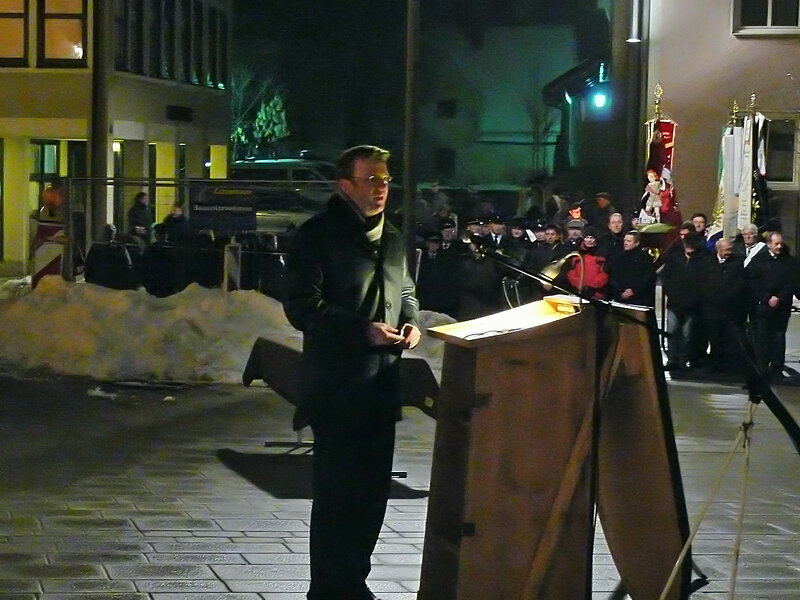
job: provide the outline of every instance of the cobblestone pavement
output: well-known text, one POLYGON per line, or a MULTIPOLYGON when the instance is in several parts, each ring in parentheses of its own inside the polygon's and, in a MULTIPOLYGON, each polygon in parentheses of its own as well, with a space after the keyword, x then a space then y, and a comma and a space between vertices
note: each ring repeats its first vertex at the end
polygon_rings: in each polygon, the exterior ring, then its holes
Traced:
MULTIPOLYGON (((233 600, 302 600, 308 579, 309 455, 264 447, 264 440, 292 440, 290 407, 266 387, 212 386, 168 389, 102 385, 92 396, 86 393, 99 384, 77 379, 23 381, 0 376, 0 599, 233 600)), ((800 458, 769 411, 763 405, 757 411, 737 599, 799 599, 800 591, 800 458)), ((408 479, 397 480, 374 562, 370 585, 385 600, 413 600, 418 586, 434 423, 420 413, 410 409, 399 430, 395 468, 408 471, 408 479)), ((735 439, 746 410, 747 401, 739 386, 679 381, 669 386, 689 512, 693 521, 735 439)), ((743 459, 740 451, 727 474, 693 545, 696 562, 712 579, 695 598, 727 598, 743 459)), ((596 544, 593 599, 608 598, 618 579, 600 533, 596 544)), ((783 387, 778 390, 791 411, 800 417, 800 388, 783 387)))

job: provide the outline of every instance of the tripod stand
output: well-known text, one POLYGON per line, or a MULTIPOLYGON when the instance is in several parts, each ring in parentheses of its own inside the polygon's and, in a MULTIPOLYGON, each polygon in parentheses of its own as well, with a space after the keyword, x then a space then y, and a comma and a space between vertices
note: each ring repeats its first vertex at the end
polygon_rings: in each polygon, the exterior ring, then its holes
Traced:
POLYGON ((767 405, 789 436, 797 452, 800 453, 800 428, 771 387, 768 377, 759 366, 752 337, 746 337, 741 329, 736 328, 736 336, 744 355, 748 371, 747 382, 745 387, 748 391, 748 405, 746 414, 738 430, 737 436, 720 469, 687 540, 659 600, 663 600, 671 586, 683 560, 703 521, 710 506, 716 495, 736 453, 741 447, 744 451, 740 489, 740 495, 736 523, 736 536, 732 553, 732 565, 729 582, 729 598, 734 599, 735 593, 741 546, 743 540, 744 522, 751 457, 752 435, 755 424, 754 417, 756 410, 762 402, 767 405))

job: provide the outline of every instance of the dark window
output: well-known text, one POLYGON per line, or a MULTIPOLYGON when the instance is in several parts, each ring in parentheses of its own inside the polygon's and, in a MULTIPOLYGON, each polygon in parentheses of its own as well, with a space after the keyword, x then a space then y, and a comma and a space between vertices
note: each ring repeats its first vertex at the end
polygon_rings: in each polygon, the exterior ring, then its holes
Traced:
POLYGON ((208 72, 205 84, 211 87, 216 86, 218 78, 219 44, 219 11, 211 6, 208 13, 208 45, 209 49, 208 58, 208 72))
POLYGON ((773 119, 768 122, 768 141, 766 153, 767 161, 767 180, 775 182, 794 182, 794 169, 796 133, 798 122, 794 119, 773 119))
POLYGON ((161 77, 162 51, 162 29, 161 6, 161 0, 147 0, 148 4, 148 28, 147 28, 149 39, 149 67, 148 74, 154 77, 161 77))
POLYGON ((0 66, 27 66, 27 31, 28 17, 27 0, 0 0, 0 66))
POLYGON ((86 51, 87 45, 87 19, 86 0, 39 0, 38 31, 38 65, 44 67, 85 67, 87 63, 86 51))
POLYGON ((768 5, 768 0, 742 0, 741 11, 742 11, 741 22, 741 26, 763 26, 767 25, 768 5))
POLYGON ((163 9, 163 36, 162 77, 171 78, 175 76, 175 31, 176 25, 175 4, 175 0, 164 0, 163 9))
POLYGON ((217 87, 223 89, 227 87, 228 83, 228 41, 229 37, 228 24, 228 18, 223 12, 220 15, 219 59, 219 74, 217 83, 217 87))
POLYGON ((47 184, 54 182, 58 179, 60 146, 59 142, 55 140, 31 140, 31 148, 30 181, 38 184, 39 209, 42 206, 41 197, 43 191, 47 184))
POLYGON ((195 0, 193 4, 192 35, 192 56, 193 70, 191 83, 200 84, 206 80, 206 75, 204 72, 204 66, 203 53, 204 47, 203 43, 204 35, 204 7, 201 1, 195 0))
POLYGON ((436 117, 443 118, 452 119, 456 117, 457 108, 457 104, 455 100, 438 100, 436 107, 436 117))
POLYGON ((800 28, 800 0, 736 0, 736 11, 737 19, 735 23, 735 30, 743 28, 800 28))
POLYGON ((119 71, 129 71, 129 66, 128 62, 129 54, 129 48, 128 50, 129 39, 127 5, 127 0, 114 0, 114 31, 115 29, 114 43, 115 69, 119 71))
POLYGON ((798 9, 800 5, 797 0, 772 0, 772 13, 771 26, 798 26, 798 9))
POLYGON ((140 74, 144 74, 144 63, 143 59, 144 49, 143 36, 144 24, 142 0, 128 0, 129 36, 129 70, 134 73, 140 74))
POLYGON ((182 80, 188 82, 192 82, 192 0, 180 0, 180 8, 178 29, 180 37, 181 59, 181 70, 182 80))
POLYGON ((449 148, 439 148, 434 151, 434 165, 436 174, 441 177, 449 177, 455 174, 456 154, 455 149, 449 148))

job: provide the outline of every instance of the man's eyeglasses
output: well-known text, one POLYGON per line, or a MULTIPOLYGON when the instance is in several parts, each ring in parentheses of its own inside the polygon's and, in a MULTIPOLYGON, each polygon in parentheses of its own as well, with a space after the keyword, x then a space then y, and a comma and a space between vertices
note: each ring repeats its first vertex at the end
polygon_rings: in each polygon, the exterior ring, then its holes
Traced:
POLYGON ((383 185, 387 185, 391 182, 393 178, 389 175, 379 176, 372 175, 368 177, 352 177, 349 179, 356 180, 362 180, 366 181, 373 187, 378 187, 383 185))

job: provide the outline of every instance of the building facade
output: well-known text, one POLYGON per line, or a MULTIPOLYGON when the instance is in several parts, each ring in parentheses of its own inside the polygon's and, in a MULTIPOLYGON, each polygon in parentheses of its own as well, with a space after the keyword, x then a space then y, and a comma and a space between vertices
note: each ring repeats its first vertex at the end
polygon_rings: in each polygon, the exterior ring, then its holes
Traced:
MULTIPOLYGON (((40 210, 43 188, 57 179, 97 175, 97 165, 102 165, 105 176, 136 179, 226 177, 228 164, 229 108, 228 96, 231 0, 0 0, 0 275, 26 274, 30 259, 31 217, 40 210)), ((124 218, 135 194, 148 188, 146 180, 139 186, 114 187, 78 206, 86 211, 90 229, 109 221, 124 229, 124 218)), ((157 221, 166 214, 177 196, 172 186, 153 189, 157 221)))
POLYGON ((664 89, 662 101, 664 112, 678 123, 673 174, 684 216, 698 210, 711 215, 718 192, 718 164, 721 134, 736 101, 741 111, 749 108, 751 94, 755 95, 756 109, 770 119, 767 146, 767 177, 771 215, 780 219, 785 235, 795 247, 797 243, 798 203, 800 199, 800 4, 797 0, 716 0, 710 3, 691 0, 632 0, 642 3, 647 59, 647 89, 652 91, 658 82, 664 89))

